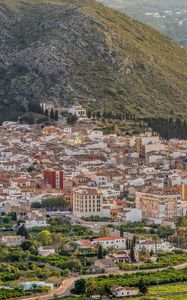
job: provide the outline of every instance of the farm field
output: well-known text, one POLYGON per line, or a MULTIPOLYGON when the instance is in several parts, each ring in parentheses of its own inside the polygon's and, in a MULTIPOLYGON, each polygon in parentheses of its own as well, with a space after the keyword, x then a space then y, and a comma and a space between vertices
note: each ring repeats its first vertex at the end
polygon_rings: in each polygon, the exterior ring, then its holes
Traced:
MULTIPOLYGON (((155 299, 164 300, 187 300, 187 289, 187 283, 184 283, 180 284, 164 285, 157 287, 159 286, 149 287, 149 291, 147 296, 137 297, 133 299, 140 300, 157 300, 155 299), (180 294, 176 295, 176 293, 182 293, 180 294), (186 293, 186 294, 181 294, 184 293, 186 293), (173 292, 173 296, 172 294, 173 292)), ((124 297, 123 300, 125 299, 124 297)))

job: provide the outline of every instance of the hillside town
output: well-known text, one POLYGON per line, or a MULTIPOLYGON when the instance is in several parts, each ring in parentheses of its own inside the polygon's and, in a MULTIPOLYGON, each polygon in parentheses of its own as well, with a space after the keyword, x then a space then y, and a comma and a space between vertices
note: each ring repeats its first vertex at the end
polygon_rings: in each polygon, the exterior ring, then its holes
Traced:
MULTIPOLYGON (((187 204, 187 141, 171 139, 166 141, 150 130, 140 134, 128 135, 124 132, 119 134, 113 133, 105 134, 97 125, 95 121, 88 118, 86 110, 79 105, 70 107, 68 113, 77 118, 76 124, 69 124, 61 120, 54 125, 31 125, 9 121, 3 122, 0 128, 0 249, 3 258, 5 250, 11 252, 6 257, 6 261, 15 262, 15 268, 19 268, 17 264, 22 261, 26 251, 29 256, 30 265, 39 262, 43 264, 48 263, 51 267, 43 277, 35 274, 35 283, 29 277, 25 283, 21 279, 21 284, 25 291, 31 290, 30 280, 37 292, 59 285, 60 276, 69 277, 82 274, 117 274, 130 270, 158 269, 177 265, 176 261, 185 264, 187 260, 186 247, 187 227, 182 225, 186 222, 187 204)), ((116 286, 111 293, 116 297, 133 296, 139 294, 135 288, 116 286)), ((18 279, 19 275, 6 280, 10 282, 18 279)), ((4 285, 3 270, 0 270, 1 281, 4 285)), ((22 272, 14 270, 15 274, 22 272)), ((1 263, 5 264, 2 257, 1 263)))

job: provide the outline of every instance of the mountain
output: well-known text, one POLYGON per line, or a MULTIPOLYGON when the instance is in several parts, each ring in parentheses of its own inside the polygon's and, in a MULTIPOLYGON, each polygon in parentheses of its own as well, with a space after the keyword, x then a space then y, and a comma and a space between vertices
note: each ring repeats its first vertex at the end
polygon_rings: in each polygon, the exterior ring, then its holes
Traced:
POLYGON ((187 0, 126 0, 97 0, 109 6, 127 14, 128 15, 133 17, 145 23, 154 27, 167 36, 174 40, 182 46, 187 48, 187 0))
POLYGON ((26 110, 29 101, 55 101, 64 105, 78 101, 87 107, 124 112, 129 111, 139 116, 178 116, 187 119, 187 53, 173 42, 150 27, 92 0, 0 0, 0 120, 14 119, 26 110))

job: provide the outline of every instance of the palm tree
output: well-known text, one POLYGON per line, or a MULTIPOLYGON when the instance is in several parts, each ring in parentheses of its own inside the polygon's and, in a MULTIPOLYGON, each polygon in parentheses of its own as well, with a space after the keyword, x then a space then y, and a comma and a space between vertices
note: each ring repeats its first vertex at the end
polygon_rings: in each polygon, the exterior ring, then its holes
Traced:
POLYGON ((157 253, 157 247, 158 241, 159 239, 157 235, 156 234, 153 238, 155 245, 155 253, 157 253))
POLYGON ((113 246, 112 246, 108 248, 108 254, 115 255, 113 254, 117 253, 117 249, 113 246))
POLYGON ((96 286, 95 282, 93 281, 92 281, 88 283, 86 287, 86 294, 90 297, 94 294, 96 286))
POLYGON ((100 236, 104 236, 102 237, 107 236, 109 235, 109 228, 107 226, 103 226, 100 232, 100 236))

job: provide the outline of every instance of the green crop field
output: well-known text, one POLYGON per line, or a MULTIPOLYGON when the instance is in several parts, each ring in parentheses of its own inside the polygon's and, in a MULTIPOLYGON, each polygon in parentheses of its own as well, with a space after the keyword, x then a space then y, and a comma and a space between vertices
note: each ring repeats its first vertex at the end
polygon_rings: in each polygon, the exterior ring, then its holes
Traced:
POLYGON ((181 283, 183 284, 178 284, 166 285, 150 287, 149 290, 148 295, 143 297, 137 297, 133 299, 140 300, 158 300, 156 299, 163 300, 187 300, 187 283, 181 283), (176 293, 182 293, 177 295, 176 294, 176 293), (182 294, 183 293, 185 294, 182 294))

